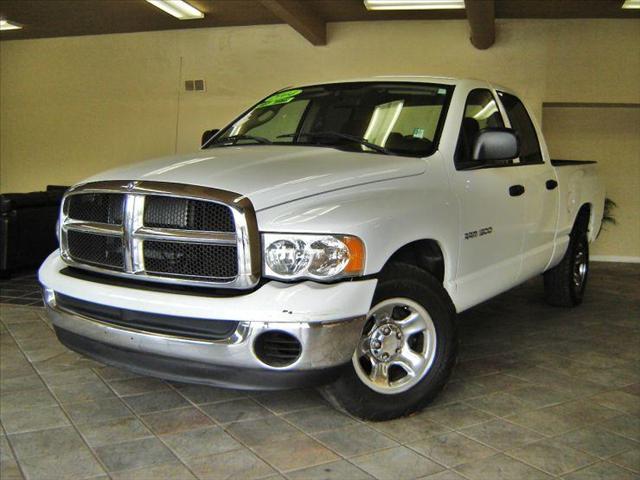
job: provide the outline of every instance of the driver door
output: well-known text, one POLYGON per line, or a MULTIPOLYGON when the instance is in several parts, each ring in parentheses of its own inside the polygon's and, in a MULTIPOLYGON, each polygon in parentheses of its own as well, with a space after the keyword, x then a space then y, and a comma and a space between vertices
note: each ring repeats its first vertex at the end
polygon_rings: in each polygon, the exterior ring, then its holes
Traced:
POLYGON ((474 89, 468 95, 460 129, 460 135, 454 161, 453 187, 459 203, 459 250, 456 285, 456 296, 462 309, 475 305, 515 285, 518 279, 521 266, 521 254, 524 236, 525 198, 520 192, 523 185, 520 168, 512 161, 505 161, 499 165, 483 165, 473 161, 471 155, 475 136, 481 130, 488 127, 504 127, 503 116, 492 92, 487 89, 474 89))

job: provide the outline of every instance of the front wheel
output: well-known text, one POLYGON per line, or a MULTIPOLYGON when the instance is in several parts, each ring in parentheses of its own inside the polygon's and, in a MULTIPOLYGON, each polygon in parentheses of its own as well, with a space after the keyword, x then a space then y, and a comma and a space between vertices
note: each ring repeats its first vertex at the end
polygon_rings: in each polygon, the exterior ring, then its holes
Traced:
POLYGON ((440 283, 429 274, 412 265, 398 263, 389 265, 382 274, 359 342, 354 352, 351 364, 337 382, 324 388, 323 392, 326 398, 337 407, 363 419, 386 420, 410 414, 426 406, 443 388, 454 364, 456 355, 455 312, 450 299, 440 283))

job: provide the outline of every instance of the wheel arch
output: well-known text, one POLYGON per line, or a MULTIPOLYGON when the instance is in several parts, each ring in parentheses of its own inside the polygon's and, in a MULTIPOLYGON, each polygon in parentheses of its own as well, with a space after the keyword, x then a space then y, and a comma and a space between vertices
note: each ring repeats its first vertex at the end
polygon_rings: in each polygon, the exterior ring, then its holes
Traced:
POLYGON ((446 276, 449 272, 445 250, 440 242, 434 239, 419 239, 406 244, 396 250, 389 258, 386 262, 383 268, 393 262, 400 262, 412 264, 433 275, 440 283, 444 283, 446 276))
POLYGON ((574 219, 572 229, 572 235, 576 230, 584 225, 590 238, 594 235, 594 225, 595 225, 594 210, 592 207, 591 203, 585 203, 580 206, 577 212, 574 219))

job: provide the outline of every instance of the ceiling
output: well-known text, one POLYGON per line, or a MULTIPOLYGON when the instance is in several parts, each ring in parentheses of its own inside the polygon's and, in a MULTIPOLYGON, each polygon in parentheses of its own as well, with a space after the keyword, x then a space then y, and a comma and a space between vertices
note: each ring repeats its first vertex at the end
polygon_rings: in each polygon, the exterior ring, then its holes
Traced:
MULTIPOLYGON (((0 17, 20 23, 25 27, 21 30, 5 31, 0 34, 2 40, 133 32, 176 29, 286 23, 300 31, 287 15, 272 6, 279 3, 286 9, 295 10, 310 23, 320 22, 323 26, 326 22, 412 19, 466 19, 466 10, 414 11, 366 11, 362 0, 187 0, 206 15, 203 19, 183 21, 174 18, 143 0, 0 0, 0 17)), ((495 6, 495 18, 640 18, 640 10, 620 9, 623 0, 466 0, 474 2, 492 2, 495 6)))

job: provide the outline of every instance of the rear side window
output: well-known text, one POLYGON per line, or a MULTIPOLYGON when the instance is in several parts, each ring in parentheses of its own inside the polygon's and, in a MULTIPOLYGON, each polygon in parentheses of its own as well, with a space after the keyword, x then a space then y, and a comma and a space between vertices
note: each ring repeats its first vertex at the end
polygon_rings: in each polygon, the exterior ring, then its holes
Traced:
POLYGON ((522 102, 516 97, 507 93, 499 92, 499 95, 512 127, 518 133, 520 144, 520 162, 525 164, 538 163, 544 163, 540 149, 538 138, 533 124, 522 102))
POLYGON ((467 98, 455 158, 455 163, 457 168, 467 168, 473 166, 472 153, 473 143, 478 132, 486 128, 500 127, 504 127, 504 123, 496 102, 490 90, 484 89, 475 89, 470 92, 467 98))

